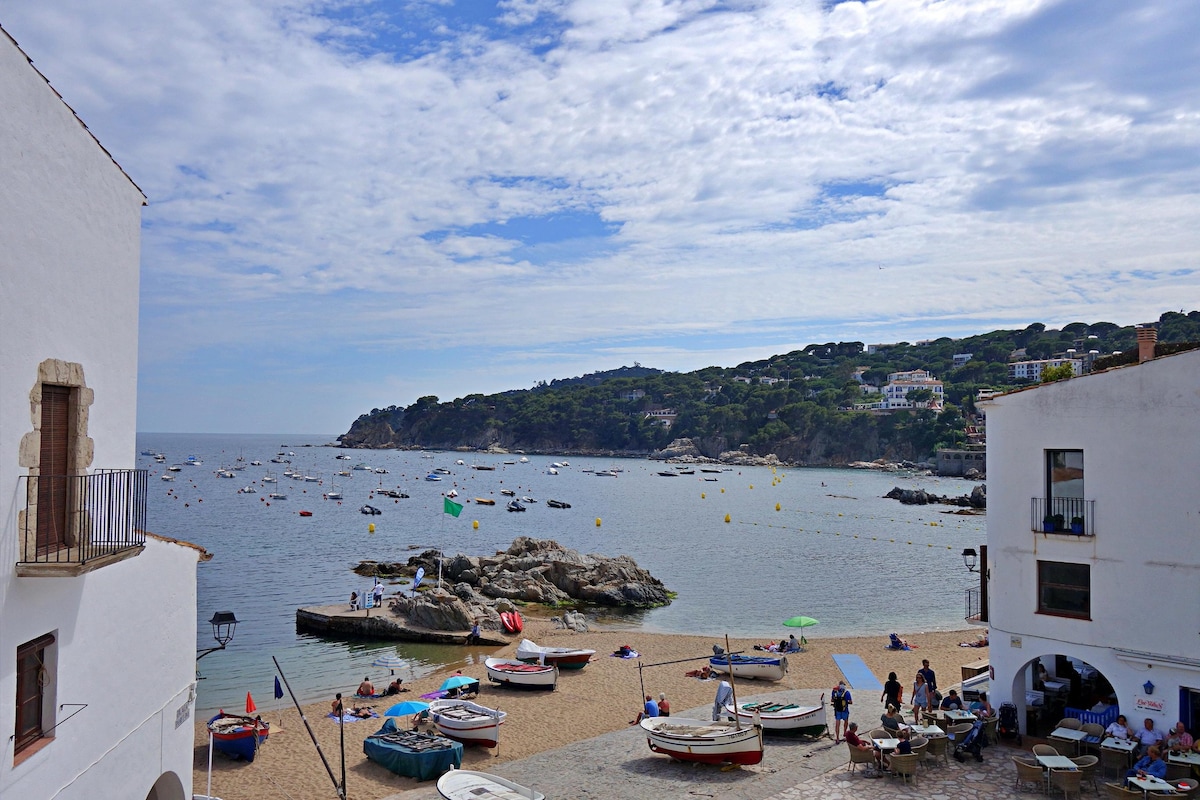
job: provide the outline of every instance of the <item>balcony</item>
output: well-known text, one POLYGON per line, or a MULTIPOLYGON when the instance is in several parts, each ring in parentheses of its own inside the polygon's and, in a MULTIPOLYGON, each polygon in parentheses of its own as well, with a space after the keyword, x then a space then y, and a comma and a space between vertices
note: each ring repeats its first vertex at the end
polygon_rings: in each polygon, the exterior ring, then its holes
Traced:
POLYGON ((1084 537, 1091 537, 1095 535, 1094 511, 1095 501, 1078 498, 1049 498, 1033 497, 1031 501, 1031 530, 1040 533, 1084 537), (1048 517, 1057 519, 1049 522, 1048 517))
POLYGON ((988 615, 983 596, 980 587, 969 588, 965 592, 965 621, 972 624, 983 625, 988 625, 988 615))
POLYGON ((144 549, 145 538, 148 473, 144 470, 99 470, 91 474, 60 476, 22 476, 26 491, 26 508, 18 514, 21 539, 20 560, 15 565, 19 577, 74 577, 137 555, 144 549))

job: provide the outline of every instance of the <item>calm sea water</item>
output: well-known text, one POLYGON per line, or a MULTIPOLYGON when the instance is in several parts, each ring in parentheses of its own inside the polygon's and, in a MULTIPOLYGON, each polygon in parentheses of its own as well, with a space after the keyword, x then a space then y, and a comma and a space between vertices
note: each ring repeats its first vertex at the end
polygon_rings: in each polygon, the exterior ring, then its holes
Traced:
POLYGON ((545 472, 559 457, 529 456, 529 463, 503 464, 520 458, 443 452, 347 451, 321 446, 334 436, 151 434, 138 435, 138 448, 165 453, 166 465, 140 455, 138 464, 152 470, 149 513, 151 531, 202 545, 215 557, 198 568, 197 648, 212 646, 210 619, 214 611, 234 610, 240 622, 232 645, 200 661, 199 708, 237 707, 250 690, 260 708, 270 708, 275 656, 302 702, 325 698, 356 684, 363 674, 384 677, 370 662, 389 652, 407 661, 397 673, 407 680, 449 664, 474 661, 480 654, 456 646, 331 641, 295 632, 296 607, 340 602, 371 584, 350 571, 362 559, 402 560, 427 547, 475 555, 506 549, 518 535, 551 538, 580 552, 630 556, 678 595, 668 608, 626 613, 599 611, 605 623, 651 631, 774 638, 783 635, 782 620, 801 613, 821 621, 807 636, 871 635, 964 627, 963 591, 975 582, 961 564, 961 550, 984 542, 985 519, 944 514, 946 507, 907 507, 882 497, 894 484, 954 495, 970 492, 971 482, 849 470, 740 468, 720 473, 660 478, 665 465, 650 461, 574 458, 554 476, 545 472), (457 487, 460 499, 495 497, 496 506, 467 505, 457 520, 442 513, 442 493, 457 487), (321 484, 292 481, 268 460, 281 451, 293 453, 290 466, 321 477, 321 484), (509 488, 539 500, 524 513, 508 513, 499 490, 509 488), (914 583, 939 587, 910 603, 883 603, 914 583), (260 481, 272 471, 288 500, 267 501, 271 486, 260 481), (214 470, 239 463, 264 462, 220 479, 214 470), (380 485, 410 494, 400 501, 372 495, 380 485), (352 470, 350 479, 333 474, 361 462, 388 473, 352 470), (452 470, 441 483, 423 480, 435 466, 452 470), (159 480, 169 464, 185 464, 172 483, 159 480), (341 502, 321 498, 333 482, 345 493, 341 502), (595 476, 584 469, 622 469, 617 478, 595 476), (358 511, 368 501, 384 512, 369 518, 358 511), (547 508, 549 498, 570 502, 569 511, 547 508), (474 461, 497 466, 495 471, 471 470, 474 461), (189 454, 202 458, 203 466, 186 466, 189 454))

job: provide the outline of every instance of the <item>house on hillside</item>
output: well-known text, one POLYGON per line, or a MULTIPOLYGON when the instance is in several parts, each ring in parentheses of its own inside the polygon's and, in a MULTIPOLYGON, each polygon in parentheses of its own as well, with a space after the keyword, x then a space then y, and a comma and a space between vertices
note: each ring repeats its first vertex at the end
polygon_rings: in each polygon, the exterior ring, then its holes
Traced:
POLYGON ((180 800, 191 795, 196 638, 196 564, 208 555, 197 547, 155 537, 146 531, 147 473, 135 468, 140 222, 144 196, 5 32, 0 28, 0 176, 0 252, 5 272, 0 304, 0 558, 8 567, 0 571, 0 727, 7 743, 0 761, 0 797, 26 800, 104 798, 180 800))
POLYGON ((1104 723, 1123 712, 1138 729, 1148 717, 1161 731, 1181 720, 1191 731, 1200 727, 1200 536, 1196 500, 1200 490, 1200 350, 1154 358, 1154 329, 1139 329, 1140 363, 1004 394, 985 401, 988 425, 988 551, 982 567, 989 593, 991 701, 1017 704, 1022 731, 1043 736, 1063 716, 1104 723))
POLYGON ((882 391, 883 395, 882 408, 889 409, 926 408, 941 409, 944 390, 942 381, 934 379, 926 369, 891 373, 888 377, 888 382, 882 391), (908 399, 909 392, 922 389, 929 390, 930 400, 914 402, 908 399))
POLYGON ((1053 359, 1027 360, 1008 363, 1008 372, 1010 380, 1040 380, 1043 370, 1047 368, 1056 368, 1064 364, 1069 364, 1075 376, 1083 374, 1083 360, 1075 358, 1055 358, 1053 359))

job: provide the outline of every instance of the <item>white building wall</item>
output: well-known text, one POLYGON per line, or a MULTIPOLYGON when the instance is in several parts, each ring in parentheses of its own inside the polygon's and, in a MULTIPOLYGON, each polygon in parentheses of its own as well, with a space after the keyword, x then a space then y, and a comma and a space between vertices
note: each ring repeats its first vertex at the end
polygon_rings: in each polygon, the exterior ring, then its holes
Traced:
POLYGON ((38 365, 49 358, 79 364, 95 400, 88 410, 88 435, 94 445, 91 468, 133 469, 135 461, 140 212, 143 196, 4 32, 0 30, 0 293, 0 573, 0 742, 0 798, 144 798, 163 772, 175 772, 185 788, 190 786, 193 735, 189 698, 194 678, 196 549, 151 539, 139 556, 78 577, 16 577, 14 565, 21 560, 18 515, 25 507, 21 440, 33 428, 30 394, 39 380, 38 365), (56 635, 52 680, 57 722, 53 740, 15 765, 13 747, 16 650, 19 645, 51 631, 56 635), (184 705, 186 720, 177 729, 174 714, 184 705))
POLYGON ((990 580, 991 662, 995 672, 992 701, 1014 701, 1023 712, 1025 684, 1020 672, 1033 658, 1059 653, 1080 659, 1099 669, 1114 686, 1121 710, 1139 725, 1143 716, 1152 716, 1160 728, 1179 720, 1180 687, 1200 689, 1200 511, 1196 503, 1200 490, 1200 353, 1196 351, 1000 396, 987 403, 989 488, 988 529, 990 580), (1031 498, 1045 496, 1045 450, 1083 449, 1085 500, 1095 500, 1095 537, 1031 532, 1031 498), (1037 560, 1089 564, 1091 569, 1091 621, 1037 614, 1037 560), (1157 687, 1149 698, 1141 689, 1148 679, 1157 687), (1161 710, 1139 708, 1139 704, 1161 704, 1161 710))

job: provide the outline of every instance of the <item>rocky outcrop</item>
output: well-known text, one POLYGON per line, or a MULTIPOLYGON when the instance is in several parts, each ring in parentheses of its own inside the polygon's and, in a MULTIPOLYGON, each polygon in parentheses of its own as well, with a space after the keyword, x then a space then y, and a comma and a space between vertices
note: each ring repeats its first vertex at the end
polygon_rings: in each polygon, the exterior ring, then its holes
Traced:
POLYGON ((982 484, 973 488, 970 494, 957 497, 940 496, 927 492, 922 489, 903 489, 895 486, 885 497, 899 500, 902 504, 914 505, 940 504, 979 509, 986 509, 986 484, 982 484))
MULTIPOLYGON (((594 554, 585 555, 551 541, 519 536, 505 552, 490 556, 455 555, 441 560, 441 580, 453 586, 453 595, 472 610, 439 609, 438 614, 475 615, 474 607, 506 601, 552 605, 574 603, 624 607, 651 607, 669 604, 670 597, 664 585, 627 556, 610 557, 594 554)), ((439 551, 428 550, 403 562, 362 562, 354 571, 367 576, 411 576, 423 567, 428 580, 438 575, 439 551)), ((448 624, 454 620, 440 619, 438 624, 448 624)))

